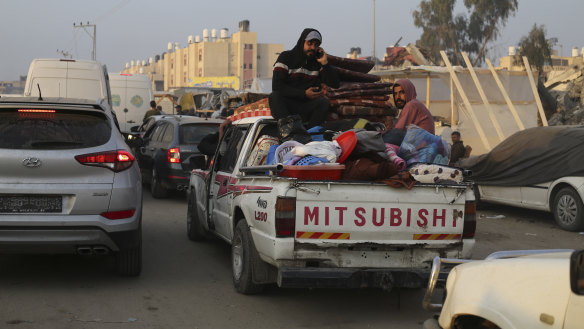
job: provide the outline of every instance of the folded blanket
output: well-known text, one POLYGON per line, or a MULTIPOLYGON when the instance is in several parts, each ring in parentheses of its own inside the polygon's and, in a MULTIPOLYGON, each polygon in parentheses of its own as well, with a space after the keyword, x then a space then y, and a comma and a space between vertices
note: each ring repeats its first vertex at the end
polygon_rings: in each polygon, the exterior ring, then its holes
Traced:
POLYGON ((352 90, 340 91, 330 90, 327 94, 328 99, 340 98, 349 98, 362 96, 379 95, 388 95, 392 94, 392 88, 380 88, 378 89, 364 89, 352 90))
POLYGON ((333 90, 338 91, 354 90, 359 89, 373 89, 386 88, 390 88, 394 85, 391 83, 366 83, 346 82, 342 82, 339 88, 333 90))
POLYGON ((399 148, 398 146, 387 143, 385 143, 386 151, 385 151, 388 156, 389 159, 399 171, 402 171, 406 169, 406 164, 405 160, 404 160, 397 155, 398 150, 399 152, 399 148))
POLYGON ((377 116, 395 116, 396 114, 394 110, 390 107, 386 108, 372 107, 362 106, 344 105, 340 105, 337 111, 340 114, 344 116, 366 116, 370 115, 377 116))
POLYGON ((356 98, 341 98, 337 99, 331 99, 330 102, 331 107, 337 107, 341 105, 367 106, 370 107, 391 108, 391 105, 385 101, 356 98))

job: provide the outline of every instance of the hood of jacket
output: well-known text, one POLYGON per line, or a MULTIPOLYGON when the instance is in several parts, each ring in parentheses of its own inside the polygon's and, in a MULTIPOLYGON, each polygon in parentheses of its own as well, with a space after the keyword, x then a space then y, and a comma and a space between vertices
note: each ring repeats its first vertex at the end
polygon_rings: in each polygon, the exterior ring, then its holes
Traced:
POLYGON ((415 87, 412 82, 408 79, 401 79, 394 83, 393 89, 394 91, 396 86, 401 86, 403 89, 405 93, 406 97, 406 103, 414 99, 416 99, 417 95, 415 88, 415 87))
POLYGON ((302 65, 301 63, 305 63, 312 62, 309 64, 318 64, 318 63, 315 58, 313 58, 309 61, 307 56, 304 53, 304 45, 305 39, 308 34, 313 31, 317 31, 320 35, 320 32, 317 30, 313 28, 305 28, 301 34, 295 46, 291 51, 294 55, 298 62, 299 66, 303 66, 302 65))

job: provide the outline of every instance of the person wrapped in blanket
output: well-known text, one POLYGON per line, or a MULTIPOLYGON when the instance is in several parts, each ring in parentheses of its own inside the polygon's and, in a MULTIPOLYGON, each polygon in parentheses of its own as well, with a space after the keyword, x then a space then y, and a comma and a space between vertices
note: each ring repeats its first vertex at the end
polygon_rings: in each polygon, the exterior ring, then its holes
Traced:
POLYGON ((305 28, 293 49, 282 52, 274 65, 272 84, 272 92, 269 97, 269 104, 272 116, 278 120, 278 125, 283 128, 280 137, 283 141, 293 139, 303 143, 310 142, 310 137, 304 130, 312 127, 322 125, 330 106, 328 99, 325 97, 328 87, 337 88, 341 85, 337 71, 328 64, 327 54, 320 46, 322 42, 322 36, 316 29, 305 28))
POLYGON ((430 112, 425 105, 416 99, 417 95, 415 87, 411 81, 407 79, 401 79, 394 83, 393 88, 393 92, 394 102, 397 108, 401 110, 399 117, 391 129, 386 132, 383 137, 385 142, 396 145, 400 145, 405 135, 408 125, 413 124, 423 129, 432 134, 435 134, 435 126, 433 118, 430 112))

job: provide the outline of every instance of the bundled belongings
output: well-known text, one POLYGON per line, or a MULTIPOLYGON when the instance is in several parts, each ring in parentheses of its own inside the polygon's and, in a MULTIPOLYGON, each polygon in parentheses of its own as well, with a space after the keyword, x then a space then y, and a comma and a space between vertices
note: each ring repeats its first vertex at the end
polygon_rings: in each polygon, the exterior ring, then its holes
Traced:
POLYGON ((416 164, 409 169, 410 174, 414 177, 415 180, 424 183, 431 183, 454 184, 460 184, 463 180, 463 175, 462 171, 456 168, 453 168, 446 166, 431 164, 416 164))
POLYGON ((234 121, 242 119, 247 117, 262 116, 271 116, 271 114, 268 103, 268 98, 264 98, 250 104, 244 105, 239 107, 234 110, 234 114, 228 117, 229 120, 234 121))
POLYGON ((351 83, 349 84, 342 84, 340 88, 328 90, 327 97, 329 98, 332 111, 337 113, 343 118, 366 118, 372 121, 382 121, 387 116, 395 117, 398 111, 388 102, 389 96, 392 92, 391 83, 351 83))
POLYGON ((466 159, 461 159, 460 163, 461 167, 472 171, 473 182, 482 185, 513 186, 524 186, 538 184, 551 181, 566 176, 584 176, 584 126, 550 126, 548 127, 535 127, 520 131, 510 136, 494 148, 488 153, 478 156, 472 156, 466 159))
POLYGON ((434 135, 421 128, 414 125, 408 125, 405 137, 400 147, 397 155, 406 161, 407 167, 415 163, 430 163, 445 165, 449 164, 449 157, 450 151, 448 143, 439 136, 434 135))

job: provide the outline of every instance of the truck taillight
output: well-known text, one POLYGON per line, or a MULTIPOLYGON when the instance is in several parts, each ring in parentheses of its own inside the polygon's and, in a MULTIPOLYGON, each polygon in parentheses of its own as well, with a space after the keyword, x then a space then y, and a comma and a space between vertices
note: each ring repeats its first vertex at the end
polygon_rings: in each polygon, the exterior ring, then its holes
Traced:
POLYGON ((170 163, 180 163, 180 153, 179 148, 170 148, 167 152, 167 161, 170 163))
POLYGON ((465 203, 464 222, 463 234, 463 238, 474 238, 476 229, 476 205, 475 201, 470 201, 465 203))
POLYGON ((275 211, 275 221, 276 237, 293 237, 295 230, 295 220, 296 216, 295 212, 296 206, 296 198, 292 197, 278 197, 276 202, 275 211))
POLYGON ((132 154, 124 150, 117 150, 105 152, 78 155, 74 158, 80 163, 84 165, 91 166, 103 167, 111 170, 115 172, 119 172, 131 167, 134 161, 132 154))

